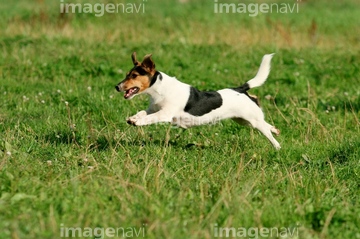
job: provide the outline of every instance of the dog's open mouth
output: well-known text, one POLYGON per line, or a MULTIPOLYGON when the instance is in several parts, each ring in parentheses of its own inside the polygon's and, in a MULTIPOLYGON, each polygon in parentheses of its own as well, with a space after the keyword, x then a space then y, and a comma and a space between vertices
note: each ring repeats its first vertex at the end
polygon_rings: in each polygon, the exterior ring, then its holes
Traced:
POLYGON ((134 87, 132 88, 131 88, 125 91, 124 98, 127 99, 128 99, 138 93, 140 89, 138 87, 134 87))

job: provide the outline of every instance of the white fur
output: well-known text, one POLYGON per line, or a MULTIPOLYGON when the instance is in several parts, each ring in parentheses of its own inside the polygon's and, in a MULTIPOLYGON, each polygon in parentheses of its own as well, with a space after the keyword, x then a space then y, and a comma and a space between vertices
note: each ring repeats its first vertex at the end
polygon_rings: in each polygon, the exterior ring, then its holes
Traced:
POLYGON ((270 72, 270 63, 274 54, 275 53, 271 54, 264 55, 260 66, 257 74, 255 77, 247 82, 249 84, 250 88, 253 88, 258 87, 265 83, 266 80, 270 72))
MULTIPOLYGON (((139 126, 152 124, 160 122, 167 122, 172 123, 184 128, 187 128, 198 125, 213 123, 223 119, 230 118, 241 124, 248 124, 257 129, 266 136, 276 149, 280 149, 280 145, 273 136, 272 133, 279 134, 279 130, 273 126, 265 122, 263 113, 260 107, 247 96, 245 94, 239 93, 231 89, 224 89, 216 91, 221 95, 223 102, 221 107, 217 108, 202 116, 195 116, 183 111, 186 105, 190 94, 190 85, 178 81, 175 77, 171 77, 161 72, 163 79, 156 81, 154 85, 142 92, 150 95, 150 107, 145 111, 141 111, 126 120, 130 123, 139 126)), ((264 56, 257 75, 252 79, 247 82, 251 88, 261 86, 266 80, 269 74, 270 68, 270 62, 273 54, 269 54, 264 56)))

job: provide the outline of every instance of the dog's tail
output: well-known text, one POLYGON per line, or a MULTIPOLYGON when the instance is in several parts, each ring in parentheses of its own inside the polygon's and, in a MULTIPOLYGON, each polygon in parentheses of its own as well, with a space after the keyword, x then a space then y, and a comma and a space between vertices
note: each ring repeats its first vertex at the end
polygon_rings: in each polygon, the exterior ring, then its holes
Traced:
POLYGON ((260 106, 259 102, 256 96, 251 95, 247 93, 248 90, 252 88, 258 87, 265 83, 270 71, 270 63, 274 53, 270 54, 264 55, 259 69, 255 77, 239 87, 235 88, 231 88, 234 90, 240 93, 246 94, 247 96, 259 106, 260 106))
POLYGON ((250 80, 246 83, 244 84, 247 84, 249 89, 261 86, 263 84, 264 84, 269 74, 270 70, 270 63, 274 53, 270 54, 268 54, 263 56, 261 64, 257 73, 255 77, 250 80))
POLYGON ((240 93, 246 93, 249 89, 261 86, 266 80, 269 74, 270 70, 270 63, 274 54, 275 53, 271 54, 264 55, 259 69, 255 77, 250 80, 244 84, 239 87, 232 89, 240 93))

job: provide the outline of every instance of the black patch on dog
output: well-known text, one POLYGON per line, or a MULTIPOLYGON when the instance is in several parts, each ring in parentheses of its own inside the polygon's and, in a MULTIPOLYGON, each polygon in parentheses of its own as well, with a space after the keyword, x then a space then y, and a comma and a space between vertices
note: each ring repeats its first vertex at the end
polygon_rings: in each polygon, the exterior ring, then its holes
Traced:
POLYGON ((247 83, 246 83, 241 86, 236 88, 233 88, 231 89, 239 93, 244 94, 247 96, 255 103, 259 106, 259 102, 257 98, 252 96, 247 93, 247 92, 250 88, 249 84, 247 83))
POLYGON ((221 107, 223 101, 220 94, 218 92, 214 91, 200 91, 193 87, 191 87, 190 90, 190 95, 188 99, 188 101, 184 109, 184 111, 192 115, 197 116, 201 116, 206 114, 217 108, 221 107))
POLYGON ((159 79, 162 80, 163 78, 161 74, 159 73, 161 72, 156 71, 154 75, 151 79, 150 83, 150 87, 155 83, 159 75, 159 79))
POLYGON ((156 71, 154 75, 155 76, 150 77, 149 73, 145 70, 144 70, 142 66, 136 66, 129 72, 134 71, 138 72, 141 75, 148 75, 150 79, 150 87, 155 83, 159 75, 160 80, 164 79, 163 78, 159 71, 156 71))
POLYGON ((243 84, 242 86, 235 88, 231 88, 237 92, 242 93, 246 93, 250 88, 249 84, 247 83, 243 84))
POLYGON ((148 72, 144 70, 141 66, 136 66, 132 69, 135 70, 137 72, 141 75, 147 75, 148 73, 148 72))

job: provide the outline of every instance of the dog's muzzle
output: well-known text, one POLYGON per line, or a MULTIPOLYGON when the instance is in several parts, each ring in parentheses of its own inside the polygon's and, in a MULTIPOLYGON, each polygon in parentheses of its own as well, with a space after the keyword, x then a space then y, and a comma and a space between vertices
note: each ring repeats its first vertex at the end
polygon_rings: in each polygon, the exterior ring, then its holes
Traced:
POLYGON ((123 85, 121 81, 120 83, 115 86, 115 89, 119 92, 123 91, 123 85))

